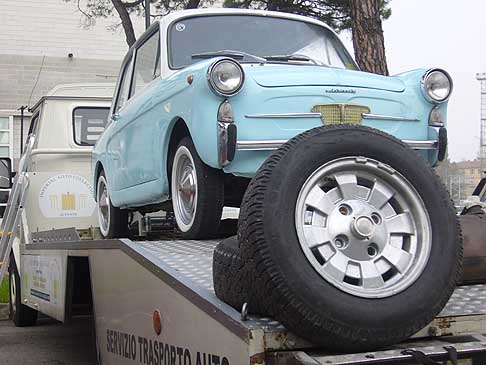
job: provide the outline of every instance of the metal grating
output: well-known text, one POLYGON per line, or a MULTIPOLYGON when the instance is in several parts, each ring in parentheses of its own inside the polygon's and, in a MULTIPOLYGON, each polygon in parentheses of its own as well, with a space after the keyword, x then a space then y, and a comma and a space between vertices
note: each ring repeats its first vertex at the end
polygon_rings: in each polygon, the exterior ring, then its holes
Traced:
MULTIPOLYGON (((214 294, 212 272, 212 257, 214 249, 219 242, 218 240, 210 241, 198 241, 180 240, 178 241, 148 241, 136 242, 145 250, 162 260, 170 267, 175 270, 193 283, 193 285, 207 291, 217 300, 214 294)), ((452 317, 474 315, 486 315, 486 284, 457 287, 450 300, 438 317, 452 317)), ((284 329, 280 323, 271 318, 259 317, 254 317, 250 316, 247 323, 248 327, 263 327, 267 330, 275 331, 279 331, 284 329)))
POLYGON ((369 108, 365 106, 350 104, 340 103, 342 104, 319 104, 314 106, 311 111, 314 112, 321 113, 321 119, 325 125, 330 124, 360 124, 362 119, 362 114, 371 112, 369 108))
POLYGON ((481 284, 479 285, 472 285, 462 286, 457 288, 446 306, 439 316, 439 317, 468 315, 477 315, 486 314, 486 284, 481 284))

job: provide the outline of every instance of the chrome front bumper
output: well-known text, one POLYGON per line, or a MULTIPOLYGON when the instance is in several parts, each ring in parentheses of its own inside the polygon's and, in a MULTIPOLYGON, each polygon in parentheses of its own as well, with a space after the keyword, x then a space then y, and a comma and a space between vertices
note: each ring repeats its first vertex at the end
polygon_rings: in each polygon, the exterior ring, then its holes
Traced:
MULTIPOLYGON (((259 151, 274 150, 278 149, 281 145, 287 142, 286 140, 261 140, 259 141, 238 141, 236 146, 237 150, 242 151, 259 151)), ((438 142, 435 140, 401 140, 405 143, 411 148, 417 150, 433 150, 438 148, 438 142)))

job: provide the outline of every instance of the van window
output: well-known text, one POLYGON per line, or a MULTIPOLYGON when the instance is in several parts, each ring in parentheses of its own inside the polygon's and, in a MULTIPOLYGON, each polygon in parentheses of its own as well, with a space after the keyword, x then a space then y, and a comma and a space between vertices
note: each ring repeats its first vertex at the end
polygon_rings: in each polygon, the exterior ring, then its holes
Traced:
POLYGON ((77 145, 86 146, 92 146, 94 145, 105 128, 107 123, 109 112, 109 108, 95 107, 79 107, 74 109, 73 114, 73 121, 74 141, 77 145))
POLYGON ((31 135, 31 134, 35 134, 37 131, 38 122, 40 113, 36 113, 31 119, 30 123, 29 130, 28 134, 31 135))
POLYGON ((148 39, 136 50, 134 72, 130 96, 137 94, 141 90, 150 82, 160 75, 159 58, 160 60, 160 49, 159 32, 156 32, 148 39))
POLYGON ((10 189, 0 189, 0 218, 3 218, 5 212, 9 197, 10 191, 10 189))

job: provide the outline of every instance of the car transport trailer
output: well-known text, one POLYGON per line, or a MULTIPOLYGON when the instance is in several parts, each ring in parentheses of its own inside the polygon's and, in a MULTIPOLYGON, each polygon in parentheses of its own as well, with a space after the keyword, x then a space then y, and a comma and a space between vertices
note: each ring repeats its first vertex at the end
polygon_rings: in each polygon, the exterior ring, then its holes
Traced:
POLYGON ((41 312, 62 322, 69 321, 76 307, 84 304, 91 307, 94 318, 98 359, 101 364, 221 365, 238 364, 294 363, 309 364, 355 364, 412 363, 433 364, 429 359, 460 359, 475 359, 473 364, 485 363, 486 350, 486 285, 463 286, 457 289, 447 307, 434 321, 408 342, 381 351, 358 354, 331 354, 295 336, 271 318, 252 317, 238 311, 216 298, 212 281, 212 253, 218 241, 187 241, 175 240, 149 241, 80 239, 76 229, 65 229, 42 232, 30 232, 29 227, 23 224, 22 235, 32 238, 19 246, 18 257, 11 256, 11 269, 12 299, 18 326, 35 324, 33 313, 41 312))
MULTIPOLYGON (((486 364, 486 285, 474 285, 459 287, 444 310, 435 320, 406 342, 378 351, 355 354, 337 354, 297 337, 273 319, 248 315, 245 304, 236 310, 216 297, 212 277, 213 252, 219 241, 179 240, 167 237, 161 240, 100 239, 94 202, 91 197, 90 171, 92 143, 103 129, 112 87, 96 85, 64 85, 53 90, 34 106, 29 138, 10 195, 1 227, 0 254, 0 279, 5 275, 8 266, 13 320, 17 326, 34 325, 39 312, 66 323, 77 314, 91 314, 99 364, 217 365, 358 364, 410 363, 431 364, 447 360, 451 363, 486 364)), ((11 168, 8 159, 0 159, 0 188, 10 188, 11 168)))
POLYGON ((380 351, 357 354, 331 354, 295 336, 271 318, 255 317, 236 310, 218 299, 214 294, 212 278, 212 253, 218 241, 185 241, 181 240, 133 241, 128 239, 106 240, 81 240, 73 229, 32 233, 33 241, 20 247, 22 288, 21 292, 22 304, 62 321, 69 321, 72 312, 74 293, 89 284, 95 323, 98 357, 101 364, 219 365, 268 364, 372 364, 399 363, 440 364, 429 359, 440 361, 448 359, 452 363, 485 364, 486 358, 486 285, 471 285, 457 288, 448 305, 436 319, 407 342, 380 351))

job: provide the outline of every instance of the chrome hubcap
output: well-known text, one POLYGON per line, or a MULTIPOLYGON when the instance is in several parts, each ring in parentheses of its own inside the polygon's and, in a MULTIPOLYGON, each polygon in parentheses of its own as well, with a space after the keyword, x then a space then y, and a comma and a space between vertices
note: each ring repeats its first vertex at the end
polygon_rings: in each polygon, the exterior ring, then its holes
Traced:
POLYGON ((172 175, 172 196, 175 216, 180 229, 183 231, 189 230, 194 220, 197 204, 197 176, 194 162, 189 150, 186 147, 182 146, 177 150, 174 160, 172 175))
POLYGON ((341 290, 360 297, 375 298, 391 296, 409 287, 421 274, 427 263, 431 247, 431 229, 429 217, 423 202, 419 195, 406 178, 390 167, 375 160, 361 157, 348 157, 332 161, 318 168, 303 184, 296 203, 295 219, 298 238, 304 253, 315 270, 326 280, 341 290))
POLYGON ((109 204, 110 206, 109 196, 108 192, 105 178, 103 176, 99 178, 97 191, 98 193, 97 202, 98 200, 98 212, 100 229, 105 236, 108 230, 110 222, 110 213, 109 204))
POLYGON ((10 277, 10 298, 12 306, 12 309, 15 314, 16 311, 16 291, 15 278, 13 273, 10 277))
POLYGON ((353 232, 358 239, 370 239, 374 231, 375 227, 375 226, 371 218, 366 216, 360 216, 356 218, 355 218, 352 225, 353 232))

